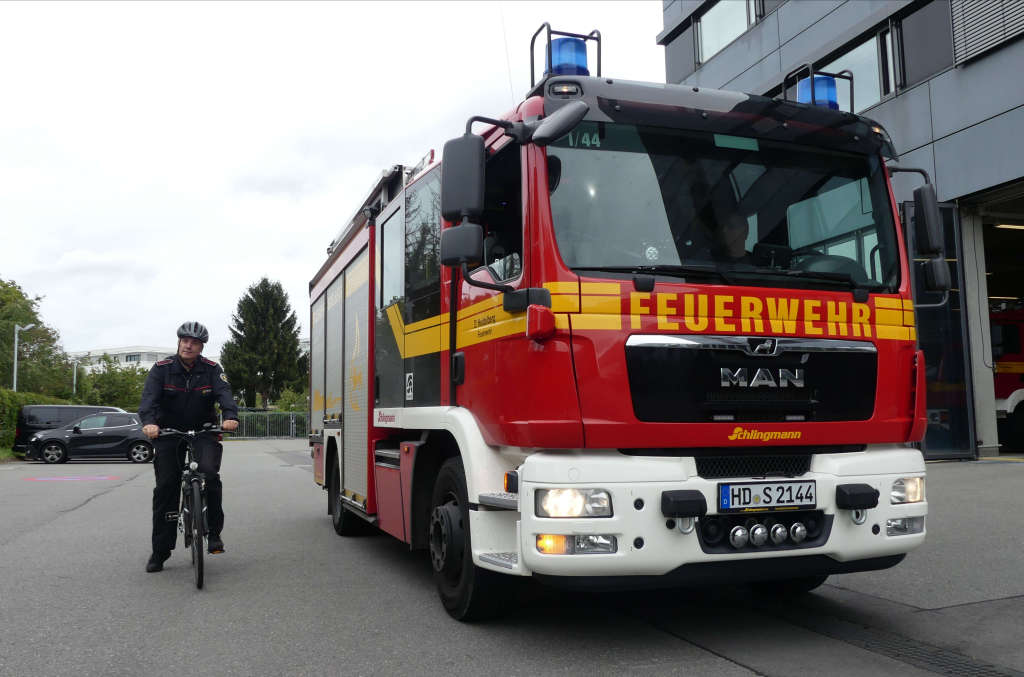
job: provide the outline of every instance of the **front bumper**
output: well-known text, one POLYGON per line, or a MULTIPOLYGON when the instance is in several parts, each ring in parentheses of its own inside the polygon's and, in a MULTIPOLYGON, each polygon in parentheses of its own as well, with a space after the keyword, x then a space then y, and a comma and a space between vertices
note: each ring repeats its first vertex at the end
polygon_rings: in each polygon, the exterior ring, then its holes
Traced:
MULTIPOLYGON (((862 452, 815 455, 809 471, 798 479, 816 481, 817 507, 829 528, 817 542, 788 547, 702 548, 699 525, 690 533, 681 533, 661 511, 661 492, 683 489, 700 491, 706 498, 709 518, 716 515, 718 482, 748 481, 753 478, 705 479, 697 476, 694 458, 626 456, 616 452, 544 452, 531 455, 520 468, 520 509, 517 536, 518 560, 517 573, 542 577, 579 577, 579 584, 589 577, 612 582, 619 577, 653 577, 686 580, 731 580, 775 578, 884 568, 893 565, 924 541, 925 532, 896 536, 887 536, 887 520, 927 515, 927 502, 891 506, 890 489, 895 478, 926 474, 920 451, 899 446, 873 446, 862 452), (605 518, 540 518, 535 515, 534 502, 537 489, 568 486, 604 489, 611 494, 614 516, 605 518), (537 534, 613 535, 617 542, 617 552, 610 554, 547 555, 537 551, 537 534), (878 506, 868 510, 862 524, 855 523, 853 512, 836 507, 837 484, 867 484, 879 491, 878 506)), ((784 513, 752 513, 753 518, 784 513)))

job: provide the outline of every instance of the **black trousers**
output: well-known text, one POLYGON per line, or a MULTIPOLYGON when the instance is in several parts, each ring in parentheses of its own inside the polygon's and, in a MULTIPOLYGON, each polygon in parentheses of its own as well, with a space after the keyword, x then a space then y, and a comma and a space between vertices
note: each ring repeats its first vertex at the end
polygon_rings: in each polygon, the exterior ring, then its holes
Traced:
MULTIPOLYGON (((156 481, 153 497, 153 520, 152 545, 154 553, 163 554, 169 553, 175 546, 177 535, 177 515, 180 506, 181 478, 185 460, 185 442, 177 438, 158 438, 155 442, 156 452, 153 463, 156 481)), ((206 478, 207 518, 210 534, 219 535, 223 527, 224 519, 222 507, 222 485, 219 473, 223 452, 222 445, 208 436, 201 436, 194 441, 193 454, 206 478)))

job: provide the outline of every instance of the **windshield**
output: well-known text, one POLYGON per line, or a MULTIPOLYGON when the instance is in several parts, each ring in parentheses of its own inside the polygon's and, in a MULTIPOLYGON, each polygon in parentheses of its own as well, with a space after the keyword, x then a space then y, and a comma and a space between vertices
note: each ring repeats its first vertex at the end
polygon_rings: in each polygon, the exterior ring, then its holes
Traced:
POLYGON ((895 292, 899 281, 898 246, 880 158, 754 138, 612 123, 585 122, 547 149, 551 210, 559 249, 566 264, 573 269, 676 271, 694 273, 703 268, 753 284, 780 286, 826 286, 838 284, 895 292))

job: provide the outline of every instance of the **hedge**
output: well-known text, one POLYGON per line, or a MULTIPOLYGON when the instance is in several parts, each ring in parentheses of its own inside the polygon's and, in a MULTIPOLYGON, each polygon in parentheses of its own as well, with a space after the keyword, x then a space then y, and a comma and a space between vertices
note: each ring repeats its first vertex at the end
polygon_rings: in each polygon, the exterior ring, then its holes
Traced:
POLYGON ((16 392, 5 389, 0 389, 0 448, 11 448, 14 440, 18 412, 22 406, 33 404, 69 404, 66 400, 34 393, 16 392))

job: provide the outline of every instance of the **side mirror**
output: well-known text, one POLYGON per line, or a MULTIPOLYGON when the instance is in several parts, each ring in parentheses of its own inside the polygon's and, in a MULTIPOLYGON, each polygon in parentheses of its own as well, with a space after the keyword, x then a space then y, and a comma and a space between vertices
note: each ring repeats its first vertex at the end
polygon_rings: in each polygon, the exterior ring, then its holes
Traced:
POLYGON ((448 221, 457 222, 464 216, 471 218, 477 217, 483 212, 484 204, 485 150, 483 137, 471 134, 467 134, 447 141, 443 147, 441 193, 441 209, 443 217, 448 221))
POLYGON ((948 265, 942 256, 929 259, 924 265, 925 286, 928 291, 941 292, 948 291, 951 287, 951 279, 948 265))
POLYGON ((465 222, 460 225, 444 229, 441 234, 441 265, 459 267, 463 265, 474 265, 483 260, 483 229, 479 224, 465 222))
POLYGON ((914 216, 919 253, 941 256, 944 250, 944 242, 942 220, 934 187, 932 184, 925 184, 914 190, 914 216))
POLYGON ((81 428, 77 425, 75 425, 72 430, 74 434, 80 434, 81 432, 81 428))
POLYGON ((577 100, 569 103, 560 108, 542 120, 532 134, 531 140, 539 146, 546 146, 564 136, 575 128, 583 119, 589 110, 589 105, 583 101, 577 100))

